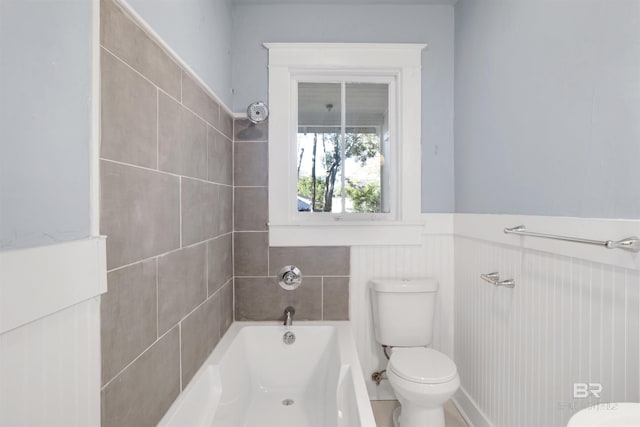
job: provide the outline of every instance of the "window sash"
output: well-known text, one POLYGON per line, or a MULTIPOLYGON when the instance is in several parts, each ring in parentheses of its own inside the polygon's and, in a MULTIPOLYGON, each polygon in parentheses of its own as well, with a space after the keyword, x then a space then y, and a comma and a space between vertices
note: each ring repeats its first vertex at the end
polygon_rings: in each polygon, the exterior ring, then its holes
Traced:
MULTIPOLYGON (((341 212, 299 212, 297 208, 298 186, 297 170, 297 159, 289 162, 294 170, 291 174, 289 193, 292 202, 289 211, 289 217, 292 222, 301 223, 319 224, 340 221, 391 221, 399 219, 398 204, 398 187, 399 147, 400 143, 397 130, 397 75, 387 70, 383 71, 369 70, 365 73, 327 71, 322 73, 310 73, 304 70, 291 70, 291 107, 292 129, 291 136, 292 158, 297 158, 297 137, 299 128, 298 117, 298 87, 300 83, 335 83, 341 85, 341 117, 340 122, 341 166, 341 212), (346 121, 346 85, 350 83, 375 83, 388 85, 388 125, 391 159, 385 158, 385 162, 390 168, 390 182, 387 189, 389 200, 389 212, 370 213, 358 212, 345 212, 346 190, 345 143, 346 129, 359 126, 347 126, 346 121)), ((383 136, 380 131, 380 147, 382 152, 383 136)), ((381 192, 383 191, 381 181, 381 192)))

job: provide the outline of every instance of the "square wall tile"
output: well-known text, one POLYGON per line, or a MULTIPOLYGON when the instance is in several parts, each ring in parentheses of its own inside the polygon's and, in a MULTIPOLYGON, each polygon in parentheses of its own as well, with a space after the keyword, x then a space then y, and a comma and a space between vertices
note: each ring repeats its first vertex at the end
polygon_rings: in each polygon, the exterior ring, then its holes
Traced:
POLYGON ((234 143, 234 186, 268 186, 268 144, 265 142, 234 143))
POLYGON ((218 209, 219 222, 217 224, 217 234, 224 234, 233 231, 233 188, 230 186, 219 185, 219 203, 217 207, 218 209))
POLYGON ((152 259, 107 273, 108 292, 102 295, 100 307, 101 313, 102 381, 104 385, 153 343, 157 338, 157 329, 156 260, 152 259))
POLYGON ((207 176, 207 180, 228 185, 233 185, 233 161, 232 142, 209 125, 207 135, 207 165, 208 171, 207 176))
POLYGON ((126 163, 152 168, 157 168, 157 88, 133 70, 111 54, 101 48, 101 157, 126 163))
POLYGON ((207 242, 208 248, 208 295, 212 295, 233 277, 233 259, 232 234, 230 233, 207 242))
POLYGON ((181 351, 182 373, 182 386, 184 391, 184 389, 218 342, 220 337, 220 320, 221 316, 220 303, 220 296, 217 295, 210 298, 196 309, 186 318, 181 322, 181 351))
POLYGON ((323 277, 323 320, 349 320, 349 277, 323 277))
POLYGON ((267 256, 268 258, 268 232, 234 232, 234 268, 236 276, 266 276, 268 272, 267 256))
POLYGON ((158 258, 158 317, 159 333, 162 334, 173 327, 186 315, 207 298, 206 243, 200 245, 184 248, 158 258))
POLYGON ((207 179, 207 127, 206 123, 174 100, 163 93, 159 93, 158 104, 158 166, 160 170, 201 179, 207 179))
POLYGON ((180 359, 179 328, 175 327, 154 344, 124 371, 102 390, 101 401, 101 427, 153 427, 158 423, 180 392, 180 359))
POLYGON ((217 128, 219 127, 220 106, 202 89, 198 83, 197 83, 183 71, 182 74, 182 103, 188 108, 205 120, 211 125, 217 128))
POLYGON ((175 62, 130 19, 123 12, 114 0, 101 0, 100 24, 101 38, 101 44, 108 50, 120 58, 159 87, 176 99, 180 99, 181 85, 181 70, 175 62))
POLYGON ((222 338, 228 329, 234 321, 234 291, 233 280, 231 280, 220 290, 221 312, 220 337, 222 338))
POLYGON ((271 247, 269 250, 269 273, 274 276, 283 266, 290 265, 295 265, 300 269, 303 275, 320 276, 348 276, 350 273, 350 248, 345 246, 327 246, 325 247, 271 247))
POLYGON ((210 239, 218 235, 220 216, 219 185, 182 177, 181 182, 182 233, 182 245, 184 246, 210 239))
POLYGON ((258 141, 266 142, 268 139, 268 121, 257 124, 252 123, 247 119, 236 119, 234 122, 234 142, 249 141, 257 142, 258 141))
POLYGON ((235 189, 234 227, 236 231, 265 231, 269 228, 267 226, 268 220, 268 191, 266 187, 239 187, 235 189))
POLYGON ((235 285, 235 320, 253 320, 257 321, 276 320, 284 320, 284 309, 291 304, 295 309, 294 321, 299 320, 321 320, 322 314, 321 293, 322 283, 319 277, 305 277, 301 286, 291 292, 281 288, 274 277, 236 277, 234 281, 235 285))
POLYGON ((220 124, 219 129, 224 135, 230 139, 233 138, 233 132, 234 120, 232 115, 223 108, 220 108, 220 124))
POLYGON ((180 219, 179 180, 176 176, 106 161, 101 161, 101 234, 107 235, 107 268, 111 269, 138 261, 176 249, 180 246, 180 219))

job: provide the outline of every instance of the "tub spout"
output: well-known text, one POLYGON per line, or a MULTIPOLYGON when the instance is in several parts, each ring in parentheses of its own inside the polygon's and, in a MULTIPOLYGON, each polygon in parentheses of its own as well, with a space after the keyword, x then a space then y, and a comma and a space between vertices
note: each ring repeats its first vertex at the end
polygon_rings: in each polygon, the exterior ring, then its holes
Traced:
POLYGON ((284 311, 285 318, 284 323, 285 326, 291 326, 293 322, 293 317, 295 313, 295 308, 291 306, 287 306, 284 311))

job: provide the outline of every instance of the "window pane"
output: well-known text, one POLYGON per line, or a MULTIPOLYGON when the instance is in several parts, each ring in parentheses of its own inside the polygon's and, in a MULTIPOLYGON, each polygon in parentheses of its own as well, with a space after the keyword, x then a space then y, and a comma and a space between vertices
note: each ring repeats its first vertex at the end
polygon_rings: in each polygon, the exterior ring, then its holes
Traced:
POLYGON ((345 212, 390 213, 389 189, 390 185, 390 172, 389 167, 385 165, 385 159, 389 160, 390 152, 389 129, 389 84, 353 83, 347 83, 345 87, 346 103, 345 153, 344 170, 345 192, 345 212))
POLYGON ((297 138, 298 210, 302 212, 341 212, 341 170, 342 164, 340 139, 341 133, 341 83, 298 83, 298 134, 297 138))

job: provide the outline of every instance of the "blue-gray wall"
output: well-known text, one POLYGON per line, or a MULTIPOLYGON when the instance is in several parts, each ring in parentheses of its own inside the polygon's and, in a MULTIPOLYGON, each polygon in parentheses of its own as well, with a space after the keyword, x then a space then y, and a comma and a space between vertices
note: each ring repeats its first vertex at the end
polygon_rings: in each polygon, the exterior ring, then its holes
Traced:
POLYGON ((22 0, 0 0, 0 250, 4 250, 36 246, 87 237, 90 231, 89 168, 91 85, 91 0, 30 1, 22 0))
POLYGON ((231 12, 231 0, 125 0, 151 27, 191 68, 227 106, 231 106, 231 12))
POLYGON ((456 33, 455 58, 455 148, 456 212, 619 218, 640 218, 640 179, 638 172, 640 161, 640 0, 576 0, 554 1, 460 0, 455 7, 456 33))
POLYGON ((250 103, 259 100, 267 100, 268 73, 267 68, 268 57, 266 49, 261 45, 265 42, 413 42, 426 43, 430 46, 423 54, 422 103, 422 145, 422 208, 423 212, 452 212, 454 207, 453 154, 453 53, 454 11, 451 5, 376 5, 334 4, 311 4, 298 5, 290 4, 238 4, 233 10, 232 51, 232 83, 234 90, 233 111, 244 112, 250 103))

